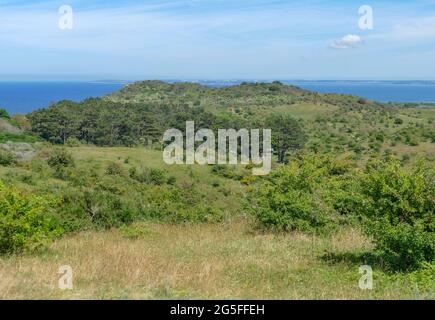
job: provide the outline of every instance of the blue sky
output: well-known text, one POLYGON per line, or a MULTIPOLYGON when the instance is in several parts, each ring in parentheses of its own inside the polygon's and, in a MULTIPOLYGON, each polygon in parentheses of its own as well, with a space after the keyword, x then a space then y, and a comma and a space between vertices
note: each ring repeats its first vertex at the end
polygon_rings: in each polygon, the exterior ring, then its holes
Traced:
POLYGON ((65 0, 60 1, 0 0, 0 80, 67 79, 124 79, 129 80, 159 78, 184 79, 419 79, 435 80, 435 0, 385 0, 381 1, 325 0, 286 1, 282 0, 171 0, 166 1, 148 0, 139 1, 65 0), (360 30, 358 23, 360 16, 358 10, 361 5, 371 5, 374 16, 374 30, 360 30), (59 29, 59 7, 65 3, 73 8, 74 25, 72 30, 59 29))

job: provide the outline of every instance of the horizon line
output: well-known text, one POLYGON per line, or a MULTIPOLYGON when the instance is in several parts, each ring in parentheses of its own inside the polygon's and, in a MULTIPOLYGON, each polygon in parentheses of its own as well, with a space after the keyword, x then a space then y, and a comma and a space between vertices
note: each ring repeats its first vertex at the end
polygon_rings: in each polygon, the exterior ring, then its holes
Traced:
POLYGON ((287 81, 324 82, 403 82, 435 82, 435 79, 407 79, 403 78, 399 79, 374 79, 376 78, 354 79, 351 78, 347 79, 319 78, 316 79, 312 78, 192 78, 184 77, 176 78, 178 77, 170 78, 158 77, 154 78, 126 79, 108 78, 71 79, 62 78, 52 79, 37 78, 33 79, 0 79, 0 83, 9 82, 89 82, 123 82, 128 83, 151 81, 174 82, 172 81, 193 83, 196 82, 210 82, 214 81, 229 82, 252 82, 250 83, 260 82, 287 81))

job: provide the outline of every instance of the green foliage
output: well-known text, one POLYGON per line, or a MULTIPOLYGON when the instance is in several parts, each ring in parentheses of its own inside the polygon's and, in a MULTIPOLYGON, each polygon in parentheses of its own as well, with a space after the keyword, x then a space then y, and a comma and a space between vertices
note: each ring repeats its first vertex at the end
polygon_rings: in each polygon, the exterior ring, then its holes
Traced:
POLYGON ((435 288, 435 262, 431 263, 426 262, 421 264, 421 268, 418 270, 414 271, 410 274, 410 278, 412 282, 417 284, 418 285, 418 289, 430 292, 432 292, 432 299, 433 297, 433 291, 435 288))
POLYGON ((62 179, 66 179, 70 174, 72 170, 75 166, 74 160, 71 154, 66 149, 62 148, 55 148, 49 156, 47 160, 47 164, 53 169, 55 173, 55 177, 62 179))
POLYGON ((208 128, 214 131, 223 128, 245 129, 260 128, 271 128, 273 135, 273 148, 278 157, 278 162, 285 163, 288 156, 307 145, 307 149, 318 154, 328 153, 338 155, 349 151, 355 154, 355 158, 365 161, 370 157, 377 157, 386 143, 400 148, 400 142, 412 146, 417 146, 427 141, 434 142, 435 138, 433 127, 426 119, 432 120, 433 106, 429 107, 422 112, 417 105, 393 104, 383 104, 353 96, 315 93, 277 82, 271 83, 245 83, 235 86, 220 88, 215 88, 189 83, 170 84, 159 81, 145 81, 127 85, 121 90, 103 98, 88 99, 80 103, 62 101, 27 115, 33 133, 44 139, 57 144, 67 144, 71 141, 102 146, 154 146, 161 149, 160 141, 164 131, 170 128, 185 129, 185 120, 194 121, 197 129, 208 128))
POLYGON ((0 108, 0 118, 3 118, 10 119, 10 116, 8 112, 4 108, 0 108))
POLYGON ((399 118, 397 118, 394 120, 394 124, 399 125, 403 124, 404 120, 403 122, 403 119, 399 118))
POLYGON ((398 161, 393 160, 370 166, 361 185, 361 191, 366 200, 360 210, 361 214, 366 218, 366 232, 373 237, 378 247, 397 259, 398 268, 413 268, 424 262, 432 262, 435 256, 435 198, 434 173, 433 168, 426 167, 421 163, 414 168, 408 169, 401 167, 398 161))
POLYGON ((174 178, 172 177, 168 178, 166 172, 160 169, 148 168, 142 168, 140 172, 138 173, 136 169, 136 168, 130 170, 130 177, 142 183, 157 185, 162 185, 167 183, 171 184, 175 183, 174 178))
POLYGON ((13 188, 7 187, 0 182, 0 253, 5 254, 16 253, 24 251, 32 251, 44 246, 56 236, 62 234, 56 220, 50 214, 53 201, 44 197, 34 195, 25 193, 13 188))
POLYGON ((108 228, 115 227, 130 223, 133 221, 135 214, 135 210, 132 205, 118 196, 108 192, 96 191, 84 192, 83 204, 85 211, 89 216, 94 225, 101 228, 108 228))
POLYGON ((131 223, 136 215, 136 209, 133 204, 113 192, 95 189, 89 190, 69 190, 63 192, 63 197, 58 210, 59 219, 64 229, 68 232, 92 228, 105 229, 122 226, 120 225, 131 223))
POLYGON ((294 117, 280 113, 272 113, 266 120, 266 127, 272 129, 272 143, 273 147, 277 150, 278 154, 278 162, 283 163, 285 162, 287 152, 293 152, 303 147, 305 143, 306 138, 304 133, 300 124, 294 117))
MULTIPOLYGON (((129 175, 124 174, 120 163, 116 161, 104 161, 104 174, 101 175, 100 165, 91 166, 85 161, 80 162, 76 167, 72 167, 70 161, 65 161, 65 154, 53 156, 54 152, 47 152, 54 160, 50 162, 53 167, 67 170, 67 174, 60 178, 55 170, 54 177, 64 179, 64 184, 54 183, 45 192, 57 195, 61 200, 56 209, 56 215, 62 227, 68 232, 91 229, 105 229, 122 226, 137 220, 148 219, 176 223, 207 222, 211 221, 216 222, 222 219, 223 213, 221 208, 215 207, 204 198, 205 190, 202 194, 191 182, 182 181, 181 186, 176 186, 176 178, 167 174, 164 170, 156 168, 142 168, 130 167, 129 175)), ((43 169, 45 162, 34 158, 31 168, 36 170, 35 175, 45 172, 52 178, 53 172, 49 169, 43 169)), ((44 152, 39 155, 44 157, 44 152)), ((207 194, 208 199, 212 198, 207 194)))
POLYGON ((122 166, 118 163, 114 162, 110 162, 106 169, 105 173, 108 175, 122 175, 124 171, 122 166))
POLYGON ((169 185, 175 185, 177 180, 176 177, 172 176, 169 176, 167 179, 166 183, 169 185))
MULTIPOLYGON (((434 108, 420 109, 415 105, 384 104, 348 95, 334 95, 314 93, 280 83, 249 83, 223 88, 212 88, 190 83, 167 84, 157 80, 130 84, 120 91, 103 98, 89 99, 79 103, 64 101, 27 115, 33 133, 52 143, 78 147, 82 144, 104 146, 147 146, 161 149, 160 139, 167 128, 185 129, 185 121, 193 120, 197 129, 209 128, 215 131, 220 128, 271 128, 273 135, 273 148, 282 164, 290 158, 290 165, 281 166, 267 177, 251 177, 252 164, 244 168, 233 166, 211 166, 211 176, 202 181, 205 172, 189 166, 183 178, 181 170, 177 173, 178 181, 166 172, 166 167, 156 168, 156 161, 150 161, 151 168, 142 168, 130 151, 111 156, 110 152, 102 152, 106 156, 96 159, 87 159, 75 164, 71 154, 62 148, 48 154, 47 161, 39 155, 27 164, 21 161, 15 168, 3 168, 5 181, 17 182, 42 194, 56 194, 61 200, 56 209, 56 218, 66 231, 119 227, 126 237, 136 238, 141 236, 132 221, 148 219, 172 223, 219 222, 230 212, 237 211, 246 189, 251 190, 249 210, 260 227, 271 230, 321 232, 342 223, 361 224, 380 249, 403 269, 430 264, 433 259, 433 176, 430 170, 418 171, 415 166, 416 155, 427 156, 433 167, 433 143, 435 139, 433 127, 434 108), (383 159, 383 163, 363 169, 370 158, 383 159), (403 159, 404 167, 393 167, 391 160, 397 156, 403 159), (316 155, 304 155, 308 150, 316 155)), ((37 137, 26 134, 0 133, 0 141, 36 141, 37 137)), ((21 119, 23 124, 22 130, 30 130, 26 119, 21 119)), ((71 149, 75 154, 85 147, 71 149)), ((418 273, 425 282, 426 275, 418 273)))
POLYGON ((74 160, 70 152, 63 148, 55 148, 51 154, 49 156, 47 160, 48 165, 53 168, 59 168, 74 167, 75 165, 74 160))
POLYGON ((67 145, 65 146, 72 147, 78 147, 82 144, 81 143, 78 139, 74 137, 71 137, 67 139, 65 144, 67 145))
POLYGON ((119 230, 123 237, 127 238, 128 239, 136 239, 143 238, 151 234, 151 232, 147 226, 143 224, 137 223, 130 225, 124 225, 119 228, 119 230))
POLYGON ((154 220, 175 223, 220 222, 223 217, 223 213, 218 209, 207 203, 201 201, 202 196, 199 193, 193 186, 187 186, 183 189, 176 187, 159 186, 147 191, 146 198, 148 205, 141 211, 141 217, 154 220))
POLYGON ((238 172, 234 166, 224 165, 213 165, 211 170, 213 174, 226 178, 236 180, 242 180, 244 176, 241 172, 238 172))
POLYGON ((0 149, 0 166, 10 166, 16 163, 16 158, 14 155, 14 154, 9 151, 0 149))
POLYGON ((5 143, 9 141, 14 142, 18 142, 33 143, 41 141, 41 138, 38 137, 33 135, 27 134, 17 134, 5 132, 0 132, 0 143, 5 143))
POLYGON ((435 256, 435 202, 434 169, 421 163, 407 168, 401 167, 400 161, 389 158, 383 161, 369 164, 365 171, 355 169, 346 161, 339 161, 320 156, 304 156, 278 169, 263 182, 254 188, 250 198, 250 210, 260 226, 266 229, 281 231, 301 230, 306 231, 317 231, 330 226, 333 221, 337 222, 334 212, 341 214, 350 222, 355 221, 354 217, 362 219, 365 232, 374 239, 377 248, 385 253, 388 262, 392 267, 400 269, 410 269, 418 267, 423 263, 433 263, 435 256))
POLYGON ((86 143, 108 146, 122 145, 127 146, 143 145, 160 139, 164 131, 171 127, 183 129, 187 120, 192 120, 200 128, 209 128, 215 131, 220 128, 258 128, 267 127, 284 136, 291 135, 292 141, 275 139, 280 146, 288 151, 299 148, 303 141, 299 124, 290 116, 291 109, 281 112, 282 107, 297 104, 310 104, 316 106, 320 103, 335 106, 346 106, 350 110, 372 110, 381 109, 382 106, 372 101, 362 100, 357 97, 338 95, 325 95, 313 93, 280 83, 246 83, 241 85, 216 89, 195 84, 185 83, 170 84, 157 81, 146 81, 132 84, 105 98, 88 99, 80 103, 62 101, 47 108, 33 112, 27 116, 33 132, 52 143, 65 144, 71 137, 86 143), (271 112, 276 114, 275 120, 271 118, 266 127, 263 122, 271 112), (207 108, 204 107, 203 101, 207 101, 207 108))
POLYGON ((252 192, 251 201, 249 208, 260 227, 273 230, 282 231, 291 231, 295 230, 312 232, 316 231, 320 231, 332 226, 333 219, 328 209, 322 200, 320 188, 325 172, 323 168, 318 166, 319 162, 313 157, 308 157, 299 161, 295 161, 275 171, 265 182, 258 185, 252 192))

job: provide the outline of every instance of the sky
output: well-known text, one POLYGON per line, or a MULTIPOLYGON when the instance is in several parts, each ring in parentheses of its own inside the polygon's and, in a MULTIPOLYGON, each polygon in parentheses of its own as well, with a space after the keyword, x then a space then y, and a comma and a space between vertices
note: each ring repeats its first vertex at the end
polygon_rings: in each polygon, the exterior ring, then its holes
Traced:
POLYGON ((151 79, 256 79, 262 80, 295 79, 400 80, 435 80, 435 0, 362 0, 307 0, 303 1, 277 0, 144 0, 140 1, 126 0, 118 1, 104 0, 38 0, 0 0, 0 80, 101 80, 105 79, 128 80, 151 79), (359 11, 361 6, 372 9, 373 27, 368 29, 367 10, 359 11), (65 4, 72 10, 72 15, 60 9, 65 4))

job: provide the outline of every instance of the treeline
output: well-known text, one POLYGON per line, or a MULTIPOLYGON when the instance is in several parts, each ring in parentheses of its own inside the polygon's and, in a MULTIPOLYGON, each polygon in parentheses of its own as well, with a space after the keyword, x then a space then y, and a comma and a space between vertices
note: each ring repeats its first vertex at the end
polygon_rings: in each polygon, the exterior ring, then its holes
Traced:
POLYGON ((156 104, 118 103, 101 99, 89 99, 81 103, 76 103, 68 101, 63 101, 44 109, 33 112, 27 116, 32 128, 32 132, 46 140, 56 144, 64 144, 70 139, 77 139, 84 143, 102 146, 132 146, 161 140, 163 134, 167 129, 174 128, 185 130, 185 121, 195 121, 196 128, 239 128, 248 125, 242 118, 211 114, 201 107, 193 108, 185 104, 156 104))
POLYGON ((321 103, 345 107, 349 110, 353 108, 361 109, 386 108, 378 103, 347 95, 334 95, 314 93, 278 82, 268 83, 244 83, 240 85, 223 88, 213 88, 191 83, 170 84, 159 81, 146 81, 128 85, 118 92, 103 98, 92 98, 79 103, 68 101, 62 101, 27 115, 33 133, 54 144, 64 144, 70 139, 77 139, 84 143, 102 146, 132 146, 160 140, 164 132, 170 128, 184 129, 186 120, 195 121, 196 128, 208 128, 212 129, 227 128, 262 128, 265 124, 264 114, 258 112, 258 107, 268 107, 268 113, 272 113, 275 106, 290 106, 296 103, 309 102, 315 104, 321 103))

